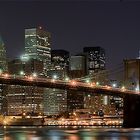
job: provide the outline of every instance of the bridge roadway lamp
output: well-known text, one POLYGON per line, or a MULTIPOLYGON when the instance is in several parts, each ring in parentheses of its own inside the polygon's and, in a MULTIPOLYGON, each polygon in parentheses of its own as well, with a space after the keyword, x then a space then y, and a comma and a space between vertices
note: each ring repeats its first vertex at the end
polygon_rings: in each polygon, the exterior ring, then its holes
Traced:
POLYGON ((122 86, 121 90, 122 88, 122 91, 124 91, 126 90, 125 86, 122 86))
POLYGON ((87 78, 86 83, 88 83, 89 85, 90 81, 89 78, 88 80, 87 78))
POLYGON ((96 85, 99 86, 99 82, 96 82, 96 85))
POLYGON ((37 77, 37 73, 33 73, 33 76, 34 78, 37 77))
POLYGON ((69 77, 66 77, 65 80, 67 83, 69 81, 69 77))
POLYGON ((139 91, 139 87, 136 87, 135 90, 137 93, 139 91))
POLYGON ((116 85, 118 84, 114 83, 113 82, 112 87, 116 88, 118 86, 116 85))
POLYGON ((53 79, 57 79, 58 78, 56 74, 54 76, 53 74, 53 79))
POLYGON ((20 71, 20 75, 22 75, 22 76, 26 74, 22 71, 20 71))

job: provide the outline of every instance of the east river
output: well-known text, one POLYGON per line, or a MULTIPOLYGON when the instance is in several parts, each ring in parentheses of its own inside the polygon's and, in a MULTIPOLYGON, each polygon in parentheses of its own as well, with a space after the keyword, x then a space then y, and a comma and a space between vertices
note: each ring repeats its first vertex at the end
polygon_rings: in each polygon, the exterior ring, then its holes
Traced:
POLYGON ((73 127, 69 128, 59 127, 1 127, 0 130, 0 140, 140 140, 140 129, 133 129, 115 128, 116 127, 110 128, 96 128, 92 127, 80 128, 73 127))

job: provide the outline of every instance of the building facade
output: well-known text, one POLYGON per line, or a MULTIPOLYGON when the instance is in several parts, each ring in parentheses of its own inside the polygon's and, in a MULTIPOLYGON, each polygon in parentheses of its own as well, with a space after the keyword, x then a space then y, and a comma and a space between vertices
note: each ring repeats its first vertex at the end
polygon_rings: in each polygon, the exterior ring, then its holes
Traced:
MULTIPOLYGON (((6 50, 5 45, 3 41, 1 35, 0 37, 0 74, 5 73, 7 72, 8 68, 6 54, 6 50)), ((4 85, 1 85, 0 83, 0 115, 2 113, 3 115, 4 111, 3 113, 4 109, 4 105, 3 107, 4 101, 4 100, 6 92, 6 87, 8 86, 4 85)))
POLYGON ((71 56, 70 59, 69 74, 70 77, 73 78, 78 78, 82 77, 86 75, 86 57, 83 55, 73 55, 75 56, 71 56))
POLYGON ((105 50, 103 48, 96 46, 98 47, 84 47, 83 50, 84 54, 85 52, 86 58, 86 64, 87 74, 91 74, 97 72, 101 70, 105 70, 105 50))
MULTIPOLYGON (((51 89, 47 88, 45 89, 44 100, 44 111, 45 115, 58 115, 67 111, 67 91, 65 90, 55 89, 51 89)), ((64 80, 67 76, 69 60, 69 52, 64 50, 52 50, 51 52, 52 62, 52 66, 50 70, 48 72, 48 76, 49 78, 58 79, 64 80)))
POLYGON ((8 67, 7 64, 6 52, 5 45, 0 35, 0 70, 3 72, 7 72, 8 69, 6 68, 8 67))
POLYGON ((52 78, 54 77, 55 74, 57 78, 58 79, 65 79, 63 78, 67 77, 68 70, 69 64, 69 52, 64 50, 52 50, 51 53, 51 60, 52 64, 51 67, 48 72, 48 76, 52 78))
MULTIPOLYGON (((28 115, 36 115, 43 114, 43 99, 44 89, 39 87, 29 86, 10 85, 9 87, 8 85, 7 95, 5 99, 6 102, 5 105, 7 109, 4 110, 7 110, 7 115, 21 115, 24 113, 28 115)), ((40 75, 38 74, 42 73, 43 69, 43 63, 42 61, 35 59, 31 58, 27 61, 20 59, 15 59, 9 62, 8 65, 9 73, 16 76, 20 77, 24 77, 33 76, 33 73, 36 73, 39 78, 40 75)))
POLYGON ((41 61, 43 61, 44 67, 43 71, 45 76, 46 74, 47 76, 47 71, 49 68, 51 64, 51 46, 50 42, 51 37, 49 32, 44 30, 42 27, 37 27, 39 28, 25 29, 25 54, 29 56, 30 58, 37 59, 41 61))

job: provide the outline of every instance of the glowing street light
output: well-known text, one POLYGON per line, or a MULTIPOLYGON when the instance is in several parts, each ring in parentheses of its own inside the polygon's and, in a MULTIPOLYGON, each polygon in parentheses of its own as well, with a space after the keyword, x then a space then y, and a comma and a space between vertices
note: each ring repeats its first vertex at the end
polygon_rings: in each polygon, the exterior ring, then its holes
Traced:
POLYGON ((139 88, 137 87, 136 86, 135 91, 139 91, 139 88))
POLYGON ((37 77, 37 73, 33 73, 33 76, 34 78, 37 77))
POLYGON ((25 73, 22 71, 20 71, 20 75, 24 75, 25 73))
POLYGON ((112 87, 116 88, 118 86, 116 85, 118 84, 114 83, 113 82, 112 87))
POLYGON ((57 79, 58 78, 57 75, 53 75, 53 79, 57 79))
POLYGON ((99 82, 96 82, 96 85, 99 86, 99 82))
POLYGON ((86 83, 90 83, 90 80, 88 79, 87 78, 86 83))
POLYGON ((65 81, 69 81, 69 78, 67 77, 66 76, 65 81))
POLYGON ((7 74, 5 74, 4 77, 7 78, 10 76, 7 74))
POLYGON ((124 91, 126 90, 125 86, 122 86, 121 90, 124 91))

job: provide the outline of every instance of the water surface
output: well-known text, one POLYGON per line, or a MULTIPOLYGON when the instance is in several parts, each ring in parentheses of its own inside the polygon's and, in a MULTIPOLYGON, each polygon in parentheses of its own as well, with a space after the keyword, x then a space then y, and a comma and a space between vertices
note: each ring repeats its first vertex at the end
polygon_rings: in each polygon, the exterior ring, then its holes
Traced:
POLYGON ((70 127, 72 128, 56 127, 8 127, 2 128, 1 126, 0 133, 0 140, 140 140, 140 129, 132 129, 114 128, 93 128, 95 127, 82 128, 70 127))

